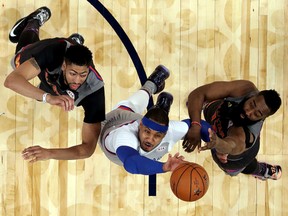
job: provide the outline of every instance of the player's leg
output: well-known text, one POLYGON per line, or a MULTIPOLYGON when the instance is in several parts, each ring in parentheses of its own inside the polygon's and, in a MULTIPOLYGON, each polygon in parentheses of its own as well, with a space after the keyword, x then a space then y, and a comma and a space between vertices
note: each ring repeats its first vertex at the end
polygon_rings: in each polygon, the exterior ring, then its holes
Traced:
POLYGON ((277 165, 273 165, 263 162, 258 162, 256 158, 241 172, 244 174, 250 174, 254 176, 254 177, 262 180, 273 179, 271 180, 276 180, 280 179, 282 174, 282 170, 281 166, 277 165))
POLYGON ((10 41, 14 43, 18 43, 16 47, 16 52, 17 52, 23 47, 27 45, 35 42, 39 40, 39 27, 43 25, 51 16, 51 13, 49 8, 45 7, 41 7, 36 10, 27 16, 18 20, 12 28, 9 33, 9 37, 10 41))
POLYGON ((169 114, 170 110, 170 108, 173 102, 173 98, 172 94, 171 94, 167 92, 162 92, 158 95, 156 103, 154 106, 154 107, 158 107, 164 110, 169 114))
POLYGON ((119 108, 119 107, 123 108, 127 107, 128 108, 136 113, 138 113, 142 114, 147 107, 148 105, 149 99, 152 94, 160 93, 158 92, 162 91, 165 85, 165 80, 169 77, 170 73, 168 69, 162 65, 158 65, 154 71, 148 78, 144 85, 136 92, 127 99, 117 104, 115 108, 119 108))

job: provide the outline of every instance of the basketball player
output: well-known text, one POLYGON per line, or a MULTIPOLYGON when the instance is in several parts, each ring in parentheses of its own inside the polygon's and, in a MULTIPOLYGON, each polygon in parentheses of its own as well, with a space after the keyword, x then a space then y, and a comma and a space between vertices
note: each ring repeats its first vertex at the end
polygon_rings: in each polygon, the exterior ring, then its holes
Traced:
POLYGON ((163 92, 158 96, 156 104, 143 116, 142 115, 152 94, 156 94, 163 90, 165 84, 165 80, 169 77, 170 71, 165 67, 160 64, 148 78, 144 85, 136 92, 126 100, 120 102, 111 112, 107 114, 106 119, 102 124, 102 128, 100 136, 100 145, 107 158, 119 165, 124 167, 127 172, 134 174, 139 174, 148 175, 170 171, 174 170, 179 163, 182 163, 184 158, 177 153, 172 157, 169 153, 168 160, 164 163, 159 161, 163 156, 169 152, 176 143, 184 137, 188 130, 190 125, 190 120, 176 121, 169 121, 168 114, 173 100, 173 96, 167 92, 163 92))
POLYGON ((268 116, 272 115, 278 110, 281 105, 281 99, 278 93, 274 90, 269 90, 259 91, 252 82, 244 80, 238 80, 227 82, 215 82, 197 88, 191 92, 188 98, 188 107, 189 115, 192 121, 192 125, 189 130, 186 137, 183 142, 183 148, 188 152, 192 152, 197 146, 200 151, 211 149, 212 155, 214 160, 223 171, 232 176, 242 173, 252 175, 263 180, 270 179, 276 180, 281 177, 282 171, 279 165, 271 165, 267 163, 258 162, 256 156, 259 150, 260 142, 260 132, 264 121, 268 116), (201 147, 200 132, 203 125, 206 131, 208 126, 200 123, 200 118, 202 107, 205 119, 212 127, 213 131, 209 128, 210 140, 205 145, 201 147))
POLYGON ((85 112, 85 115, 82 130, 82 143, 78 145, 68 148, 54 149, 48 149, 37 146, 28 147, 22 152, 24 159, 32 162, 49 159, 65 160, 74 159, 82 159, 91 156, 95 150, 101 127, 101 121, 105 120, 105 109, 104 86, 102 78, 95 69, 93 64, 91 51, 86 46, 82 45, 84 41, 83 37, 77 34, 73 34, 68 38, 56 38, 39 40, 39 28, 52 16, 48 7, 41 7, 29 15, 17 21, 10 32, 9 37, 11 42, 17 43, 16 54, 11 63, 14 70, 7 77, 4 84, 6 87, 24 96, 40 101, 61 107, 66 111, 71 111, 76 106, 82 106, 85 112), (28 81, 37 76, 40 80, 39 88, 34 86, 28 81))

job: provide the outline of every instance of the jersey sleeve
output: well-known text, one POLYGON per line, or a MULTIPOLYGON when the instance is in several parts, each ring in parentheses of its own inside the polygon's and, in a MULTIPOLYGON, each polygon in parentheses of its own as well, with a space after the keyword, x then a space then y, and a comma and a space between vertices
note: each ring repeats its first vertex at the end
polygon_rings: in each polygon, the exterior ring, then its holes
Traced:
MULTIPOLYGON (((201 120, 201 128, 200 132, 201 138, 204 142, 208 142, 210 141, 208 129, 212 127, 211 126, 207 121, 201 120)), ((181 121, 184 122, 188 125, 189 129, 191 125, 191 120, 189 119, 185 119, 181 121)))
MULTIPOLYGON (((48 44, 50 45, 43 44, 42 46, 41 41, 37 44, 30 50, 31 52, 31 56, 34 57, 40 68, 43 70, 47 68, 49 71, 53 71, 56 68, 62 65, 63 63, 66 50, 67 43, 63 40, 64 41, 59 41, 55 40, 55 42, 48 44)), ((47 41, 43 41, 44 44, 47 41)))
POLYGON ((138 151, 130 147, 126 146, 121 146, 117 149, 116 153, 120 160, 121 160, 126 171, 133 174, 138 174, 149 175, 159 173, 164 173, 163 169, 163 165, 164 163, 156 161, 150 159, 140 155, 138 151))
POLYGON ((169 133, 170 133, 173 135, 171 136, 174 142, 177 142, 184 138, 189 129, 189 127, 186 122, 182 121, 175 121, 171 120, 173 121, 169 121, 169 133), (171 129, 171 133, 170 131, 171 129))
POLYGON ((95 92, 85 97, 79 104, 80 105, 83 107, 84 111, 84 120, 82 120, 86 123, 96 123, 105 120, 105 100, 104 87, 101 88, 95 92))

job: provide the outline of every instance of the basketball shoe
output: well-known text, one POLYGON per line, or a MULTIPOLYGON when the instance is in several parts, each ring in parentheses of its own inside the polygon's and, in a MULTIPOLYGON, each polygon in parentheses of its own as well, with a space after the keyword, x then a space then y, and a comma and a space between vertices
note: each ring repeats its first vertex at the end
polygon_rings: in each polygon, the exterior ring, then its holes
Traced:
POLYGON ((81 35, 77 33, 73 33, 73 34, 69 36, 69 38, 81 45, 83 45, 85 40, 84 41, 84 37, 81 35))
POLYGON ((277 165, 272 165, 265 163, 260 163, 260 167, 261 166, 263 167, 265 172, 261 174, 256 174, 258 175, 253 174, 254 177, 259 179, 261 180, 265 180, 269 179, 276 180, 280 179, 282 174, 282 170, 281 166, 277 165))
POLYGON ((171 94, 167 92, 162 92, 158 95, 157 100, 157 101, 155 105, 155 106, 160 108, 164 110, 168 114, 170 110, 170 108, 173 102, 173 98, 172 94, 171 94))
POLYGON ((9 40, 13 43, 17 43, 21 34, 30 20, 34 19, 39 21, 39 25, 41 26, 51 17, 51 13, 50 9, 44 6, 39 8, 27 16, 18 20, 12 28, 10 32, 9 33, 9 40))
POLYGON ((156 94, 160 92, 164 89, 165 85, 165 80, 170 76, 170 72, 169 71, 165 66, 161 65, 158 65, 153 72, 148 78, 147 80, 149 80, 153 82, 156 85, 157 89, 155 93, 153 94, 156 94))

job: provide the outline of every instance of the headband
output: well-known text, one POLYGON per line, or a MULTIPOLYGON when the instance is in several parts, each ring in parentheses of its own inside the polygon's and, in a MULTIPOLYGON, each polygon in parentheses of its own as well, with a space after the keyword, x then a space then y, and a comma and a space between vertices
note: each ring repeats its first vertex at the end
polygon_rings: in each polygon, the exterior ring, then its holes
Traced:
POLYGON ((168 126, 160 125, 160 124, 153 121, 148 118, 144 117, 143 116, 142 121, 143 125, 149 128, 162 133, 166 133, 168 129, 168 126))

